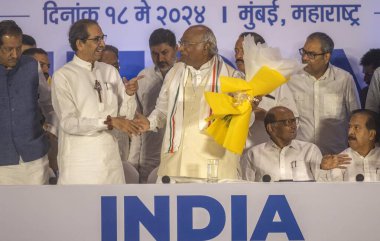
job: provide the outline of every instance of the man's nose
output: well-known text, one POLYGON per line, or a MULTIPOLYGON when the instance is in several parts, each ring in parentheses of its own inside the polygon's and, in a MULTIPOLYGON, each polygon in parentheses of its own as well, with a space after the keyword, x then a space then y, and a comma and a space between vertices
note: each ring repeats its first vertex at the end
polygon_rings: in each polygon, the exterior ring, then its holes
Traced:
POLYGON ((13 58, 17 58, 18 56, 18 52, 16 48, 13 48, 11 51, 11 57, 13 58))
POLYGON ((235 53, 235 59, 243 59, 244 52, 241 50, 237 50, 235 53))
POLYGON ((161 54, 160 53, 158 57, 159 59, 158 58, 159 62, 165 62, 165 55, 161 54))

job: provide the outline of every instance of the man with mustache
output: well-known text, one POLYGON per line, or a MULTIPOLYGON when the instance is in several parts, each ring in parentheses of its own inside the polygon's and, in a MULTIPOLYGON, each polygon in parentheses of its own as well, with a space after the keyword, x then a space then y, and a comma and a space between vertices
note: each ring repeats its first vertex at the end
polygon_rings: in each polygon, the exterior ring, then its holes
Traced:
MULTIPOLYGON (((143 76, 143 78, 139 80, 139 88, 136 94, 137 107, 137 111, 145 116, 149 116, 154 109, 165 77, 168 72, 176 62, 177 46, 176 38, 173 32, 167 29, 160 28, 153 31, 149 39, 149 46, 152 60, 154 65, 141 71, 137 76, 143 76)), ((149 175, 160 163, 160 159, 162 142, 165 131, 165 127, 157 130, 157 132, 149 132, 138 135, 132 136, 129 156, 128 161, 134 165, 140 174, 140 183, 146 183, 149 175)))
POLYGON ((302 62, 306 65, 302 71, 292 76, 288 83, 288 85, 293 94, 300 116, 300 127, 298 131, 297 139, 314 143, 319 147, 323 155, 341 153, 347 146, 347 126, 350 112, 359 108, 360 106, 357 90, 352 76, 347 72, 329 63, 334 47, 334 42, 326 33, 316 32, 308 36, 304 46, 298 50, 302 58, 302 62))
MULTIPOLYGON (((297 118, 299 116, 295 102, 293 96, 286 83, 285 83, 267 95, 263 96, 258 106, 254 109, 255 115, 255 121, 249 130, 248 137, 246 143, 246 150, 254 146, 265 142, 269 140, 269 137, 265 131, 264 120, 265 115, 268 110, 276 106, 286 106, 291 110, 297 118)), ((239 37, 235 45, 235 60, 237 68, 243 73, 245 74, 244 53, 243 45, 244 37, 248 36, 252 36, 256 44, 265 44, 264 38, 260 35, 254 32, 243 32, 239 37)), ((267 81, 271 81, 269 78, 267 81)))
POLYGON ((138 88, 137 79, 133 79, 124 85, 117 69, 110 65, 97 61, 101 58, 105 45, 106 36, 96 21, 87 19, 83 19, 74 23, 69 30, 69 43, 75 54, 73 60, 66 64, 54 73, 52 84, 52 99, 54 108, 60 121, 58 162, 60 175, 57 184, 121 184, 125 183, 124 173, 117 143, 114 133, 111 129, 123 121, 128 133, 138 133, 138 129, 131 120, 134 116, 136 105, 134 94, 138 88), (126 118, 117 116, 126 116, 126 118))
POLYGON ((351 160, 343 163, 339 163, 331 159, 322 161, 321 167, 325 169, 331 169, 331 180, 336 181, 357 181, 358 175, 362 175, 363 179, 358 181, 380 181, 380 148, 375 145, 376 141, 378 140, 379 126, 378 124, 379 118, 378 114, 370 110, 360 109, 352 112, 352 114, 349 122, 348 137, 349 147, 340 154, 346 154, 351 160))
POLYGON ((22 56, 22 30, 13 20, 5 20, 0 22, 0 127, 1 132, 0 139, 0 184, 28 185, 29 184, 48 184, 48 141, 40 123, 40 115, 38 111, 38 91, 39 81, 38 62, 29 56, 22 56))
POLYGON ((315 144, 297 140, 295 140, 297 132, 298 117, 295 117, 291 110, 282 106, 276 106, 268 111, 264 120, 266 130, 270 140, 265 143, 250 148, 241 159, 242 173, 244 180, 262 182, 287 180, 300 181, 314 181, 318 178, 319 172, 319 168, 322 157, 321 152, 315 144))

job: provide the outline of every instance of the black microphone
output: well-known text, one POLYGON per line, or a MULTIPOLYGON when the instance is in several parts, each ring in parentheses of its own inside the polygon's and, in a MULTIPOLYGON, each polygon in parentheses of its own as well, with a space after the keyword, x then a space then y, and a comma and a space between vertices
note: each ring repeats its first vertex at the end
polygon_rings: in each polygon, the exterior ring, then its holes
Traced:
POLYGON ((265 182, 270 182, 271 180, 271 176, 267 174, 266 174, 262 177, 262 181, 265 182))
POLYGON ((170 182, 170 177, 166 175, 164 176, 163 176, 161 180, 162 180, 162 183, 167 184, 171 183, 170 182))
POLYGON ((359 182, 363 182, 364 180, 364 176, 361 174, 357 174, 356 177, 356 181, 359 182))

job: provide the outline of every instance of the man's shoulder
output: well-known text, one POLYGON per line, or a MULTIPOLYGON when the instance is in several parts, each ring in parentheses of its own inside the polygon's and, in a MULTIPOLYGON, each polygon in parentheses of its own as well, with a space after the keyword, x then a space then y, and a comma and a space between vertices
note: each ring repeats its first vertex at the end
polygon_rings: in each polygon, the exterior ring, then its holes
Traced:
POLYGON ((33 57, 25 55, 21 55, 19 62, 19 65, 22 66, 27 66, 38 67, 38 63, 33 57))
POLYGON ((347 71, 343 69, 332 64, 330 64, 330 67, 333 72, 332 78, 336 79, 336 74, 339 77, 343 77, 341 78, 345 80, 349 80, 353 79, 353 76, 347 71))

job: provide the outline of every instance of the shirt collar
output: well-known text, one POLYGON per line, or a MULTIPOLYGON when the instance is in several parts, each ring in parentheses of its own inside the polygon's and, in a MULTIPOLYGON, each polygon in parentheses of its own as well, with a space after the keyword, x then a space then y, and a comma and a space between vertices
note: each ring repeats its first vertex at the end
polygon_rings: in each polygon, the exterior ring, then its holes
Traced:
MULTIPOLYGON (((279 148, 276 143, 275 144, 271 138, 265 145, 267 146, 265 147, 270 147, 280 150, 280 146, 279 148)), ((286 147, 291 148, 297 150, 299 149, 295 142, 294 141, 293 139, 290 144, 284 147, 284 148, 286 147)))
POLYGON ((96 63, 98 62, 93 63, 95 64, 93 66, 92 63, 85 61, 80 58, 76 55, 75 54, 72 61, 76 64, 83 68, 88 69, 86 70, 91 71, 96 67, 96 63))
POLYGON ((208 70, 213 64, 216 58, 216 56, 215 56, 213 57, 209 60, 209 61, 205 63, 197 70, 193 67, 188 65, 187 66, 192 73, 199 73, 204 70, 208 70))
POLYGON ((379 148, 375 146, 374 148, 369 151, 369 152, 365 157, 361 155, 350 147, 352 153, 357 156, 361 158, 362 159, 364 159, 371 156, 375 151, 376 148, 379 148))
POLYGON ((335 78, 332 78, 332 75, 333 73, 331 64, 329 62, 328 67, 323 75, 318 79, 315 78, 315 77, 308 73, 304 70, 302 70, 304 74, 308 77, 313 79, 317 81, 320 80, 331 79, 331 80, 335 78))

